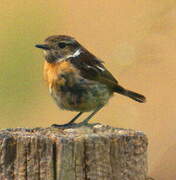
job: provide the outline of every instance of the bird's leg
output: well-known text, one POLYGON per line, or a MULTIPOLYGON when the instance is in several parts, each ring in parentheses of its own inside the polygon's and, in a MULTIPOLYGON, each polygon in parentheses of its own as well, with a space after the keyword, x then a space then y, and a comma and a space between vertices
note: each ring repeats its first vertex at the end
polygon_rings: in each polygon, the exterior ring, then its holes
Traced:
POLYGON ((84 126, 91 126, 96 124, 88 124, 88 122, 100 109, 104 106, 100 106, 96 108, 95 111, 94 111, 86 118, 80 123, 77 124, 73 123, 75 120, 83 114, 83 112, 78 113, 74 118, 67 123, 62 125, 54 124, 53 123, 52 127, 59 128, 74 128, 84 126))
POLYGON ((79 112, 74 118, 70 120, 67 124, 71 124, 77 120, 75 119, 78 119, 83 113, 84 112, 79 112))
MULTIPOLYGON (((95 111, 94 111, 86 118, 80 123, 78 125, 80 126, 85 125, 89 125, 88 122, 100 109, 104 106, 100 106, 96 108, 95 111)), ((91 124, 90 123, 90 125, 91 125, 91 124)))
POLYGON ((67 128, 71 127, 75 125, 74 123, 83 113, 84 112, 79 112, 76 116, 67 123, 62 125, 55 124, 51 125, 52 127, 61 128, 67 128))

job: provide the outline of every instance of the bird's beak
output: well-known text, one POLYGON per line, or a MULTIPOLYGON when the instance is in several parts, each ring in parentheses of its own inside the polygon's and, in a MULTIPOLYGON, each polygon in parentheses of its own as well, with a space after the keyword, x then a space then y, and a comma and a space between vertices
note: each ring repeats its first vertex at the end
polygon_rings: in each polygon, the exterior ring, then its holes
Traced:
POLYGON ((40 48, 46 50, 50 50, 50 47, 46 44, 39 44, 35 45, 35 47, 40 48))

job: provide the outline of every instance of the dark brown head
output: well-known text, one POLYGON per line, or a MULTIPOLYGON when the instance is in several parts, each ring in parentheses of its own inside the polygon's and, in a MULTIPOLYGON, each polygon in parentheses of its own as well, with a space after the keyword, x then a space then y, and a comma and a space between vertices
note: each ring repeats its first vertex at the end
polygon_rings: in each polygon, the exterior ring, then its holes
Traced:
POLYGON ((44 54, 46 59, 48 63, 55 63, 60 61, 63 60, 73 57, 79 56, 83 48, 73 37, 62 35, 55 35, 48 37, 44 42, 46 43, 42 44, 37 44, 36 47, 44 50, 44 54))

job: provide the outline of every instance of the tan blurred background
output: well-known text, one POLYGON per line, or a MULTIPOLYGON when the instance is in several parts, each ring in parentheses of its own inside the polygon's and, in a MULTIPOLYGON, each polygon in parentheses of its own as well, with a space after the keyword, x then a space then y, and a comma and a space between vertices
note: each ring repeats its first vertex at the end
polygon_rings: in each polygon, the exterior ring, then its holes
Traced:
POLYGON ((159 0, 155 1, 151 0, 91 0, 87 1, 79 0, 75 1, 67 0, 53 1, 36 0, 25 1, 23 0, 0 0, 0 99, 0 128, 31 127, 41 126, 46 127, 54 123, 63 123, 69 120, 76 113, 63 111, 59 110, 53 102, 49 95, 42 78, 42 66, 44 60, 40 51, 34 48, 34 44, 42 42, 45 37, 55 34, 65 34, 74 36, 91 51, 104 60, 109 70, 117 77, 121 84, 132 90, 145 94, 148 100, 147 104, 139 104, 119 95, 115 95, 108 104, 91 122, 100 122, 117 127, 131 128, 144 131, 148 135, 149 141, 149 165, 150 175, 159 180, 175 180, 176 174, 176 108, 175 104, 176 94, 176 25, 175 21, 176 17, 176 0, 159 0))

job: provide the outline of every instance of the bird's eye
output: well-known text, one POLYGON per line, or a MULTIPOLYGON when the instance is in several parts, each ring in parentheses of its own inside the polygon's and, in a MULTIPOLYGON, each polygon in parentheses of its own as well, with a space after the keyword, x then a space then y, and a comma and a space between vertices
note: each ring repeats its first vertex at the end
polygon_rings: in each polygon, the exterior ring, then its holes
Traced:
POLYGON ((65 48, 66 47, 66 43, 65 43, 61 42, 63 43, 58 43, 58 46, 61 48, 65 48))

